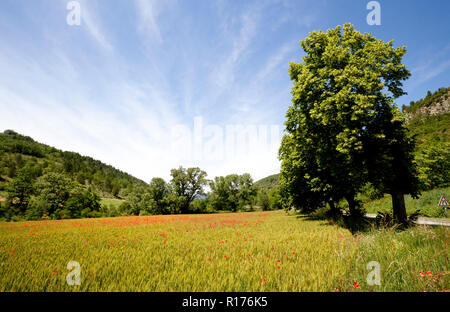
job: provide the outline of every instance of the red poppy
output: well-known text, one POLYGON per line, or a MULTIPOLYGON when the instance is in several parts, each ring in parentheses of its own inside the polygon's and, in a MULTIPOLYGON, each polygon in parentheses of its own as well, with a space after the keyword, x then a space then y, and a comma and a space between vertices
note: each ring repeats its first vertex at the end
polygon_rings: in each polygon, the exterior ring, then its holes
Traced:
POLYGON ((276 268, 281 269, 281 267, 279 266, 276 268))
POLYGON ((56 270, 52 271, 53 274, 57 274, 58 272, 59 271, 56 270))
POLYGON ((353 284, 356 288, 360 288, 359 284, 356 282, 353 283, 353 284))

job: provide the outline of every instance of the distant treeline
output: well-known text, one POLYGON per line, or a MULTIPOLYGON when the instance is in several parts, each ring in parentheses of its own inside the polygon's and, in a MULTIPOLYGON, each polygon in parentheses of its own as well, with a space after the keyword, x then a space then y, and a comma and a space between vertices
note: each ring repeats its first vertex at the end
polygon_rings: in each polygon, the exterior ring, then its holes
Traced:
POLYGON ((280 208, 276 191, 257 187, 253 184, 253 180, 249 174, 238 175, 234 174, 208 181, 206 172, 197 168, 180 168, 171 170, 171 179, 168 183, 161 178, 153 178, 148 184, 99 161, 71 152, 64 152, 49 146, 35 142, 32 138, 21 135, 11 130, 6 130, 0 137, 0 196, 5 197, 0 202, 0 220, 31 220, 121 216, 132 215, 195 213, 206 213, 218 211, 228 211, 251 210, 257 206, 262 209, 280 208), (120 205, 100 205, 101 197, 123 199, 120 205))
POLYGON ((148 186, 140 186, 136 188, 127 196, 127 200, 119 205, 108 205, 101 209, 105 216, 140 215, 163 214, 211 213, 219 211, 250 211, 256 208, 263 210, 277 209, 281 207, 277 202, 277 198, 272 193, 268 193, 254 186, 253 180, 249 174, 238 175, 232 174, 225 176, 216 177, 212 180, 208 180, 206 172, 198 168, 186 168, 171 169, 171 179, 169 183, 160 178, 153 178, 148 186), (209 192, 204 190, 209 187, 209 192))
POLYGON ((180 168, 171 170, 172 179, 168 183, 161 178, 153 178, 149 185, 135 185, 126 198, 120 205, 100 205, 100 198, 92 189, 88 188, 60 173, 50 172, 38 177, 32 167, 26 166, 21 168, 5 189, 7 196, 5 201, 0 210, 0 218, 7 221, 103 217, 162 214, 199 213, 209 213, 219 211, 247 211, 252 210, 257 206, 264 211, 281 207, 273 191, 269 194, 256 188, 250 175, 246 174, 241 175, 233 174, 223 177, 217 177, 213 180, 206 180, 206 172, 197 168, 180 168), (207 186, 211 189, 209 193, 204 192, 207 186))

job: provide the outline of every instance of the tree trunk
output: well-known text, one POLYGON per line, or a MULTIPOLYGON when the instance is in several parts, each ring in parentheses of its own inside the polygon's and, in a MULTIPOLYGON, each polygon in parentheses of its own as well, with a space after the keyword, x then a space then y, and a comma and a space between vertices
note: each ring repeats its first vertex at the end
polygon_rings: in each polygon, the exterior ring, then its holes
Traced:
POLYGON ((394 219, 395 219, 399 222, 405 224, 407 223, 407 217, 405 203, 404 198, 404 194, 401 192, 395 191, 391 193, 392 199, 393 211, 394 219))
POLYGON ((353 216, 357 215, 356 214, 356 202, 353 195, 350 195, 346 197, 347 203, 348 201, 350 215, 353 216))
POLYGON ((335 210, 335 206, 333 201, 331 199, 328 203, 330 207, 330 210, 333 211, 335 210))
POLYGON ((333 217, 336 216, 337 216, 337 212, 335 204, 333 200, 331 200, 328 202, 330 209, 330 213, 333 217))

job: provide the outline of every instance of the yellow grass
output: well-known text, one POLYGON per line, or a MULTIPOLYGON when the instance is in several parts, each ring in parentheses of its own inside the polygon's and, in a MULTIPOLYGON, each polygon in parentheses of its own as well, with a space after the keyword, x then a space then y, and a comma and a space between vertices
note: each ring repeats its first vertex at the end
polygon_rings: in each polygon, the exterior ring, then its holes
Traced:
POLYGON ((288 216, 283 212, 255 212, 247 213, 204 215, 152 216, 12 223, 0 223, 0 291, 334 291, 334 285, 349 272, 351 259, 356 251, 358 243, 348 231, 325 221, 306 221, 295 216, 288 216), (77 261, 81 267, 81 286, 69 286, 66 281, 67 265, 71 261, 77 261))

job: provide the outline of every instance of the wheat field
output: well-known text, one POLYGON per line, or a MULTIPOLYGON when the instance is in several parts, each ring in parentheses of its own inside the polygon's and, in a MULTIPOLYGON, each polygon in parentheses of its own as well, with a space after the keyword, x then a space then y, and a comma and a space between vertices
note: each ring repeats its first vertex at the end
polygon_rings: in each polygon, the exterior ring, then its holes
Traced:
POLYGON ((280 211, 266 212, 232 213, 201 215, 172 215, 7 223, 0 223, 0 291, 139 291, 161 292, 166 291, 294 291, 423 291, 445 291, 448 287, 448 255, 449 231, 445 229, 414 229, 398 233, 391 231, 354 235, 330 220, 314 221, 280 211), (367 272, 366 265, 369 260, 379 260, 382 268, 382 285, 367 285, 366 278, 367 272), (68 274, 73 276, 74 266, 68 266, 69 262, 79 263, 79 285, 67 283, 68 274), (395 250, 396 264, 391 264, 393 238, 403 251, 395 250), (391 269, 401 270, 393 278, 389 276, 391 269))

